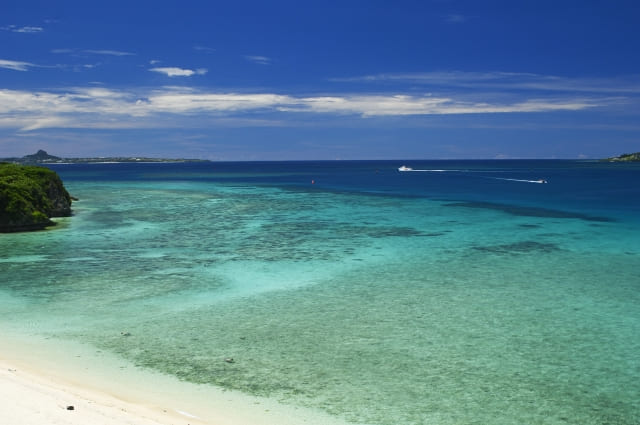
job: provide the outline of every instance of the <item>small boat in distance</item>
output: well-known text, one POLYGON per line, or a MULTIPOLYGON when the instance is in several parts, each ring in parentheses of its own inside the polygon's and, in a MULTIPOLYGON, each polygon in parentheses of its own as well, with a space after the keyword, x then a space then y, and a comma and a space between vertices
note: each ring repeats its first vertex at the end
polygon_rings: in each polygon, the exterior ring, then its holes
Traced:
POLYGON ((412 171, 413 169, 409 167, 402 165, 404 166, 399 167, 398 170, 402 172, 405 171, 412 171))

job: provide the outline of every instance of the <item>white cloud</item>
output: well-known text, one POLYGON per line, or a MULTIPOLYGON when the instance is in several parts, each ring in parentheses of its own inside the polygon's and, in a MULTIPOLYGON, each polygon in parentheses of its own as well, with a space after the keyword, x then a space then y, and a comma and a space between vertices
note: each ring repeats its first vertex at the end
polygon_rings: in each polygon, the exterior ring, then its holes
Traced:
POLYGON ((43 31, 45 30, 41 27, 30 26, 26 26, 24 27, 18 28, 12 31, 22 33, 38 33, 43 31))
POLYGON ((526 113, 564 111, 576 111, 606 105, 602 99, 586 98, 526 99, 515 102, 477 102, 450 97, 397 95, 342 95, 302 97, 275 93, 228 93, 202 92, 182 87, 171 87, 145 92, 115 90, 102 87, 69 88, 63 92, 36 92, 0 89, 0 127, 17 128, 26 131, 45 127, 60 128, 130 128, 156 126, 180 126, 184 119, 220 117, 240 118, 257 117, 266 112, 269 116, 301 113, 310 114, 354 115, 364 117, 507 113, 526 113))
POLYGON ((263 65, 267 65, 271 64, 272 60, 269 58, 264 56, 250 55, 245 55, 244 58, 249 61, 259 64, 263 65))
POLYGON ((341 97, 329 96, 303 98, 300 103, 301 109, 316 112, 329 113, 356 114, 364 116, 402 115, 413 115, 436 114, 443 113, 443 106, 450 102, 450 99, 443 98, 421 97, 415 97, 403 95, 361 95, 357 96, 345 96, 341 97))
POLYGON ((381 116, 426 115, 476 114, 487 113, 508 113, 541 112, 564 110, 579 110, 598 106, 595 101, 575 99, 550 101, 540 100, 530 100, 514 103, 498 103, 472 102, 444 97, 396 95, 360 95, 358 96, 302 98, 296 108, 285 109, 291 111, 303 111, 308 110, 314 112, 356 114, 364 117, 381 116))
POLYGON ((0 59, 0 68, 11 69, 11 70, 22 71, 28 71, 28 68, 38 66, 36 65, 31 63, 19 61, 7 60, 0 59))
POLYGON ((178 68, 179 67, 158 67, 154 68, 151 68, 150 71, 164 74, 170 77, 187 77, 195 75, 203 75, 207 73, 207 69, 201 68, 195 70, 178 68))
POLYGON ((246 94, 224 93, 197 93, 173 91, 154 93, 148 97, 148 106, 150 110, 156 111, 176 113, 215 112, 228 112, 275 108, 282 105, 286 105, 295 103, 295 99, 286 95, 268 94, 246 94))
POLYGON ((15 25, 11 25, 4 27, 0 27, 0 29, 7 31, 9 31, 19 33, 39 33, 44 31, 45 30, 41 27, 35 26, 25 26, 21 27, 15 25))

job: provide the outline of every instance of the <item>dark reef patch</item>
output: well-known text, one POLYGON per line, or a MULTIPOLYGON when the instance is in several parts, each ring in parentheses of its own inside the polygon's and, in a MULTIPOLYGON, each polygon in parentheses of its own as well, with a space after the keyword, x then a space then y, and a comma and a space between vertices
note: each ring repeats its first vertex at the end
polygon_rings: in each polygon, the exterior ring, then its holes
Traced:
POLYGON ((548 253, 561 250, 556 243, 542 243, 534 241, 521 241, 514 243, 473 247, 474 250, 485 252, 503 254, 517 254, 540 253, 548 253))
POLYGON ((587 221, 602 222, 610 222, 615 221, 609 217, 595 216, 573 212, 537 207, 522 206, 485 202, 451 202, 443 205, 453 207, 460 207, 486 209, 500 211, 511 215, 533 217, 579 219, 587 221))

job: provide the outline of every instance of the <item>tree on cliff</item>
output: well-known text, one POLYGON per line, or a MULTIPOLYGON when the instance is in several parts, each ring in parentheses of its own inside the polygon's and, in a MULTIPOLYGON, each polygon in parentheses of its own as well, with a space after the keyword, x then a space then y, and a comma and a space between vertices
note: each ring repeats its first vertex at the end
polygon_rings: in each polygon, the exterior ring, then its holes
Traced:
POLYGON ((32 230, 39 230, 54 224, 49 218, 54 217, 71 216, 71 197, 64 187, 60 177, 53 171, 44 167, 32 166, 23 166, 14 164, 0 163, 0 232, 8 232, 32 230))

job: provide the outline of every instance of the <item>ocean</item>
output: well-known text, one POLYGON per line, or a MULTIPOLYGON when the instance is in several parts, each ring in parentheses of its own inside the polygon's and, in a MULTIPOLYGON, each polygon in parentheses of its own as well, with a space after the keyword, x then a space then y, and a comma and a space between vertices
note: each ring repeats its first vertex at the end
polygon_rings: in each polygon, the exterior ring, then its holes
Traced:
POLYGON ((492 161, 374 161, 85 164, 51 164, 76 200, 73 217, 58 219, 58 226, 44 232, 0 234, 0 329, 42 340, 80 343, 133 364, 137 369, 175 377, 182 381, 244 393, 295 407, 314 409, 342 421, 357 424, 581 424, 639 425, 640 421, 640 164, 553 160, 492 161), (414 170, 400 173, 400 165, 414 170))

